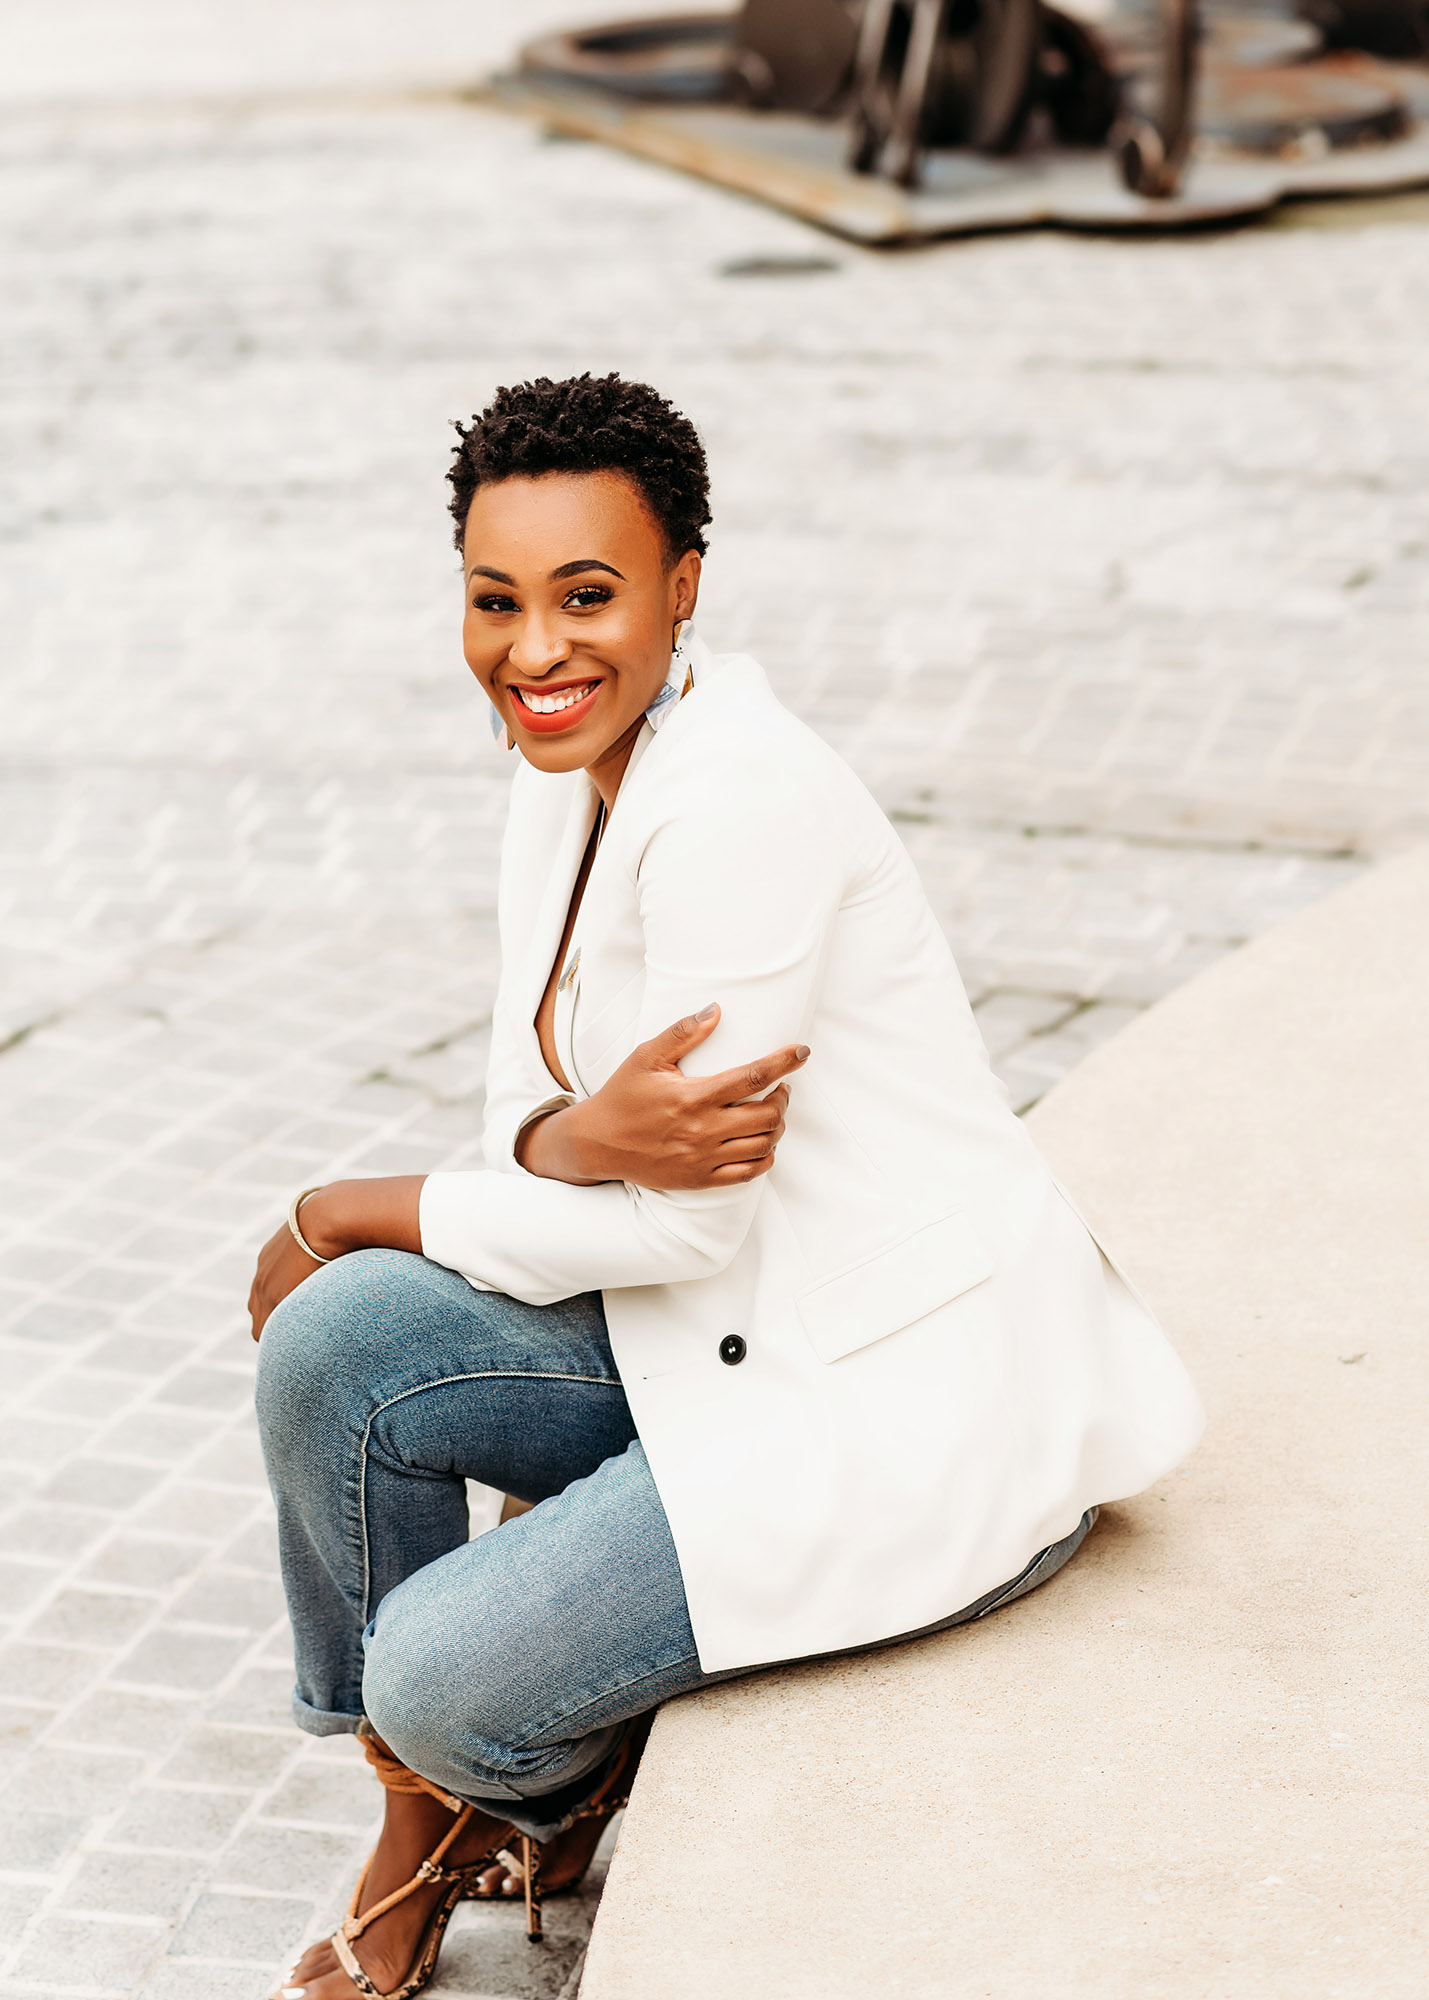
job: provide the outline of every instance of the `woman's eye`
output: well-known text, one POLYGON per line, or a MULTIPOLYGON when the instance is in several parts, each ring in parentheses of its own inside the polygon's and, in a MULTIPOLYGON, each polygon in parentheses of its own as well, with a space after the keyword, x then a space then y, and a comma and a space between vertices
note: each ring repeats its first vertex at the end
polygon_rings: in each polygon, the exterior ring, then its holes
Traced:
POLYGON ((580 586, 568 595, 566 602, 567 607, 580 609, 597 607, 610 601, 612 593, 608 587, 598 585, 580 586))
POLYGON ((505 614, 513 612, 518 608, 512 598, 493 594, 481 594, 473 600, 475 608, 487 614, 505 614))

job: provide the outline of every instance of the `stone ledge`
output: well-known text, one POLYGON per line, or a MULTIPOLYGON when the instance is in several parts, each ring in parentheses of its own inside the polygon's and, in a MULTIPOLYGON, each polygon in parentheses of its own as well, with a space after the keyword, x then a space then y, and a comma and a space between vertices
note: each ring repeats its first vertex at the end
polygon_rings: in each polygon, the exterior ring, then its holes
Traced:
POLYGON ((1428 1580, 1422 1517, 1424 1191, 1429 1182, 1429 854, 1418 851, 1371 874, 1183 987, 1090 1057, 1033 1115, 1040 1144, 1139 1277, 1191 1367, 1211 1411, 1207 1439, 1186 1467, 1149 1494, 1109 1509, 1081 1555, 1045 1589, 982 1626, 852 1662, 785 1671, 671 1704, 658 1719, 589 1951, 581 2000, 830 2000, 876 1992, 913 2000, 1416 2000, 1429 1986, 1422 1894, 1426 1729, 1422 1625, 1428 1580))

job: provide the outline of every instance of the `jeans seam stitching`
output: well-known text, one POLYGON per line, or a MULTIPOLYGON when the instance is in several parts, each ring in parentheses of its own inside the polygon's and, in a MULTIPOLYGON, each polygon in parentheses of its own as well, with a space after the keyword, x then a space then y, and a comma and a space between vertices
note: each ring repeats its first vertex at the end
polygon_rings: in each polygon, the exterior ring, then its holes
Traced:
POLYGON ((416 1385, 374 1406, 364 1424, 360 1449, 358 1500, 363 1582, 361 1615, 364 1628, 370 1621, 370 1546, 366 1513, 366 1475, 371 1427, 377 1416, 401 1401, 435 1388, 460 1382, 485 1379, 567 1381, 587 1385, 621 1387, 619 1379, 568 1374, 562 1371, 489 1370, 456 1373, 416 1385))

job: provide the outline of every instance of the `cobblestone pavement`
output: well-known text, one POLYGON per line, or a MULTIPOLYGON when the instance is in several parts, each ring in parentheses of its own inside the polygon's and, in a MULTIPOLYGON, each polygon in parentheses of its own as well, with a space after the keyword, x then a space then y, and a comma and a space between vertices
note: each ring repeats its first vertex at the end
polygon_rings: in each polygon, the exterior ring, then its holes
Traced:
MULTIPOLYGON (((0 1322, 6 1400, 0 1746, 9 1787, 0 1837, 0 1993, 253 2000, 290 1946, 334 1917, 373 1819, 373 1789, 345 1743, 300 1740, 286 1724, 287 1641, 248 1406, 252 1361, 239 1310, 254 1247, 304 1180, 459 1163, 473 1153, 493 960, 492 869, 507 777, 455 648, 458 588, 441 506, 449 420, 514 375, 616 366, 664 385, 703 425, 716 471, 718 524, 701 623, 715 645, 756 648, 787 699, 851 757, 907 834, 965 968, 996 1061, 1021 1105, 1159 993, 1425 828, 1429 703, 1416 650, 1429 534, 1429 231, 1424 226, 1123 243, 1038 235, 874 258, 712 191, 450 100, 373 94, 393 45, 391 12, 369 4, 356 67, 338 64, 322 0, 301 0, 239 60, 184 15, 134 6, 107 99, 101 41, 73 33, 79 107, 53 106, 65 32, 100 20, 82 6, 27 13, 0 148, 6 288, 0 323, 0 579, 4 622, 0 1322), (302 84, 369 95, 263 101, 302 84), (231 77, 245 103, 185 103, 231 77)), ((555 1996, 570 1980, 591 1899, 529 1953, 513 1911, 468 1912, 439 1984, 449 1996, 555 1996)), ((423 0, 445 75, 460 67, 454 10, 423 0)), ((463 9, 484 55, 501 39, 494 7, 463 9)))

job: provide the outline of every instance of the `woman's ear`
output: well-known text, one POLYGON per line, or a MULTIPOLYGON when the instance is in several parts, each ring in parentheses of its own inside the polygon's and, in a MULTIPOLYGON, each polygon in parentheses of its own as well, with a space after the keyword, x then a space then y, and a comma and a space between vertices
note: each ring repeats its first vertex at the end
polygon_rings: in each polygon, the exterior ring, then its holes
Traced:
POLYGON ((696 606, 702 563, 701 555, 693 549, 685 552, 675 567, 673 574, 674 592, 673 616, 676 623, 691 619, 696 606))

